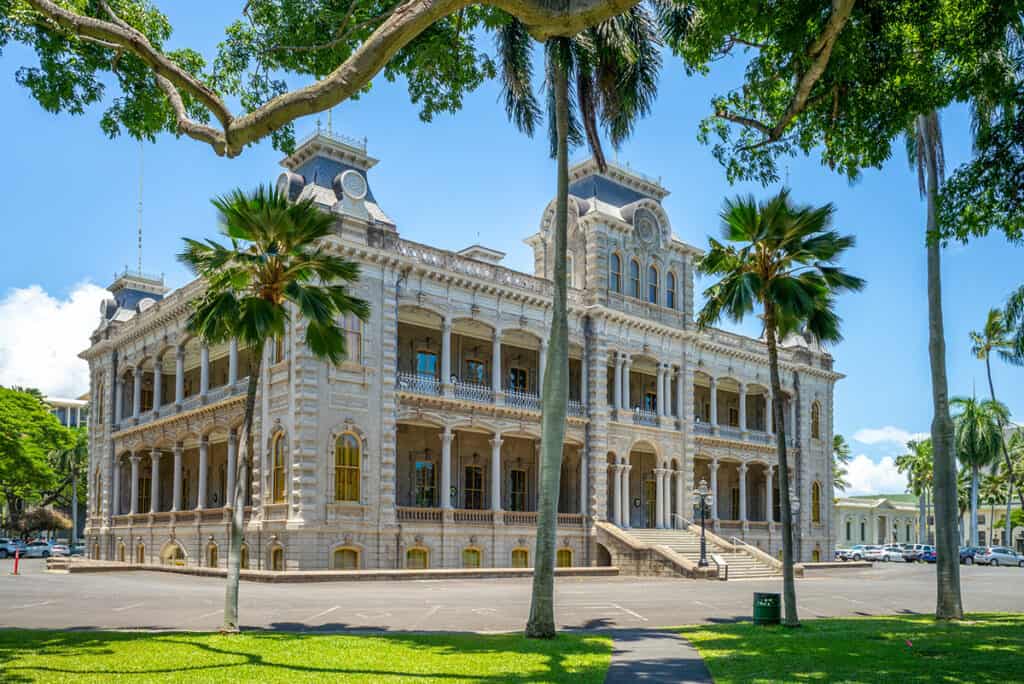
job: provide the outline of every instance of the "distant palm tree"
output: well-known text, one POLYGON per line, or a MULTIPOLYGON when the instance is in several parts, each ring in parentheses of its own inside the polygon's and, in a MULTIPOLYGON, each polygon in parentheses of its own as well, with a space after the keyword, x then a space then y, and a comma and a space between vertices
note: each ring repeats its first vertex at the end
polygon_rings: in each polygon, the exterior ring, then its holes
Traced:
POLYGON ((1001 475, 1002 471, 994 463, 993 470, 982 478, 979 490, 979 498, 982 503, 989 505, 990 509, 986 527, 989 532, 985 543, 990 545, 998 543, 995 539, 995 506, 1004 502, 1006 495, 1005 478, 1001 475))
MULTIPOLYGON (((996 402, 996 397, 991 368, 991 357, 994 351, 1004 362, 1017 366, 1024 365, 1024 349, 1018 349, 1019 342, 1007 322, 1007 312, 993 307, 988 314, 982 331, 972 331, 970 335, 972 342, 972 353, 979 359, 984 360, 985 364, 991 400, 996 402)), ((1006 423, 1000 423, 1000 444, 1007 475, 1005 485, 1007 489, 1006 498, 1006 515, 1008 520, 1011 512, 1014 483, 1013 471, 1006 443, 1005 430, 1006 423)), ((1011 296, 1010 309, 1012 314, 1013 297, 1011 296)), ((1022 505, 1024 505, 1024 492, 1022 492, 1022 505)))
POLYGON ((908 480, 908 489, 918 498, 919 512, 919 536, 918 543, 924 544, 928 542, 928 536, 927 513, 933 481, 933 466, 931 440, 926 438, 922 440, 912 440, 905 443, 908 452, 895 458, 898 471, 905 474, 908 480))
POLYGON ((990 466, 998 460, 1002 443, 1002 427, 1009 419, 1009 412, 1005 405, 992 400, 979 401, 974 398, 958 397, 951 400, 951 405, 960 411, 954 418, 956 449, 960 461, 970 472, 970 545, 978 546, 978 492, 981 470, 990 466))
POLYGON ((842 435, 837 433, 833 437, 833 446, 832 450, 833 462, 833 485, 836 490, 844 492, 850 487, 848 479, 848 467, 852 457, 850 446, 842 435))
POLYGON ((75 544, 77 540, 79 508, 78 503, 78 485, 80 476, 87 472, 89 457, 89 443, 88 432, 85 427, 79 427, 70 430, 72 441, 68 447, 55 452, 52 456, 55 466, 55 470, 59 473, 69 482, 71 487, 70 510, 71 514, 70 543, 75 544))
POLYGON ((786 440, 786 432, 793 427, 785 425, 778 355, 778 341, 793 333, 808 333, 824 344, 841 340, 839 317, 834 312, 835 295, 840 292, 861 290, 865 283, 835 265, 841 255, 855 244, 854 236, 841 236, 830 228, 835 209, 830 203, 820 207, 796 206, 791 202, 788 189, 760 204, 752 197, 740 197, 725 201, 721 216, 723 242, 710 238, 710 248, 696 265, 701 273, 720 278, 704 291, 705 304, 698 317, 698 325, 703 328, 715 324, 724 316, 738 323, 757 307, 761 309, 768 355, 773 402, 773 415, 779 417, 776 439, 783 534, 784 624, 795 627, 799 624, 795 592, 790 478, 786 440))
POLYGON ((249 464, 254 456, 252 425, 256 398, 266 342, 284 334, 289 322, 299 331, 291 311, 299 313, 305 326, 305 344, 314 356, 336 364, 346 358, 346 337, 339 320, 351 313, 365 321, 369 315, 368 303, 349 294, 349 287, 359 279, 359 266, 325 250, 322 240, 330 234, 336 219, 307 200, 293 203, 275 189, 260 187, 251 195, 239 190, 212 200, 219 213, 221 233, 231 241, 229 247, 212 240, 202 242, 186 238, 184 251, 177 258, 206 283, 205 294, 196 301, 187 328, 211 345, 235 339, 252 349, 241 439, 245 452, 237 461, 234 491, 228 494, 231 516, 223 632, 238 632, 238 596, 245 494, 250 476, 249 464))

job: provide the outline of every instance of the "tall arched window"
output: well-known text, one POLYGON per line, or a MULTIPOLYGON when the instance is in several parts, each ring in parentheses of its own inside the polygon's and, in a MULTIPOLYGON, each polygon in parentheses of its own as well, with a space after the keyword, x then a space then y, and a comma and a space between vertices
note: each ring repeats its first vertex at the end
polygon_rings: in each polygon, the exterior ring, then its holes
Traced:
POLYGON ((815 401, 812 405, 811 410, 811 437, 814 439, 820 439, 820 418, 821 408, 819 402, 815 401))
POLYGON ((343 501, 358 502, 360 498, 360 479, 361 447, 360 442, 356 435, 350 432, 346 432, 337 439, 335 447, 334 471, 335 501, 343 501))
POLYGON ((511 558, 512 568, 529 568, 529 551, 524 548, 517 548, 512 550, 511 558))
POLYGON ((218 547, 212 543, 208 545, 207 554, 208 552, 208 567, 214 568, 218 567, 218 547))
POLYGON ((346 359, 353 363, 362 364, 362 329, 363 323, 354 313, 349 313, 344 316, 343 324, 346 334, 346 359))
POLYGON ((406 569, 425 569, 429 567, 429 555, 427 550, 423 548, 412 548, 407 551, 406 558, 406 569))
POLYGON ((676 308, 676 278, 673 272, 669 272, 667 275, 666 286, 666 306, 669 308, 676 308))
POLYGON ((126 547, 123 542, 119 542, 117 549, 117 558, 119 562, 126 562, 126 547))
POLYGON ((136 562, 139 564, 145 564, 145 546, 143 543, 139 543, 136 548, 136 562))
POLYGON ((240 569, 249 569, 249 548, 247 544, 243 543, 240 550, 240 569))
POLYGON ((271 554, 271 569, 274 571, 284 571, 285 568, 284 563, 283 548, 279 546, 272 549, 271 554))
POLYGON ((641 289, 640 266, 639 261, 635 259, 630 259, 629 286, 629 295, 635 298, 640 298, 641 294, 641 289))
POLYGON ((821 484, 817 481, 812 484, 811 497, 811 511, 812 523, 821 523, 821 484))
POLYGON ((648 283, 648 302, 655 304, 659 304, 659 274, 657 268, 652 265, 648 269, 647 277, 648 283))
POLYGON ((285 450, 284 437, 283 433, 279 433, 273 438, 272 449, 272 495, 273 503, 283 503, 285 500, 285 450))
POLYGON ((462 553, 462 564, 464 568, 481 568, 481 554, 479 549, 471 547, 466 547, 462 553))
POLYGON ((614 292, 620 293, 622 290, 622 269, 621 258, 617 253, 612 253, 610 257, 609 274, 609 289, 614 292))
POLYGON ((359 569, 359 554, 358 550, 351 548, 339 548, 334 551, 333 558, 333 568, 339 570, 354 570, 359 569))
POLYGON ((572 567, 573 555, 572 550, 567 548, 562 548, 557 551, 556 558, 556 567, 572 567))

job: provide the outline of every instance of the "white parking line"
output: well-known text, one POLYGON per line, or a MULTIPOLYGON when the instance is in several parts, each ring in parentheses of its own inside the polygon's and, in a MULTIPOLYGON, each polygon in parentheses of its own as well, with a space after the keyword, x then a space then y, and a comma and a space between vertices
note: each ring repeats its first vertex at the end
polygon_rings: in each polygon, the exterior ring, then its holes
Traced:
POLYGON ((144 602, 138 602, 140 603, 131 604, 117 608, 113 609, 113 612, 120 612, 134 608, 140 607, 140 606, 144 605, 144 602))
POLYGON ((43 606, 48 605, 55 603, 54 601, 41 601, 43 602, 32 603, 19 606, 15 606, 14 609, 23 609, 43 606))
POLYGON ((217 615, 222 614, 222 609, 208 612, 187 621, 188 622, 194 622, 202 620, 217 615))
POLYGON ((628 609, 618 604, 610 604, 614 607, 642 621, 647 622, 648 619, 639 614, 634 611, 628 609))
POLYGON ((310 622, 318 618, 322 617, 339 609, 341 607, 337 605, 313 615, 309 617, 304 619, 303 622, 310 622))

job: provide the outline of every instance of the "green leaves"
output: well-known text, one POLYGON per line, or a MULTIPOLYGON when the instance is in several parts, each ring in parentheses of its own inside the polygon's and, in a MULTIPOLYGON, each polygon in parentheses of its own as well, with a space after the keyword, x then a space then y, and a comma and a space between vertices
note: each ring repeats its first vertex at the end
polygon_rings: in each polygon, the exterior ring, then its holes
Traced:
POLYGON ((971 467, 986 467, 996 462, 1000 456, 1002 444, 1002 426, 1008 424, 1010 416, 1008 408, 998 401, 988 400, 979 401, 972 397, 954 397, 950 403, 952 408, 960 410, 954 418, 957 459, 962 463, 971 467))
POLYGON ((28 392, 0 387, 0 491, 7 497, 25 498, 38 495, 55 484, 57 476, 50 458, 50 453, 70 448, 76 443, 71 431, 61 425, 37 396, 28 392))

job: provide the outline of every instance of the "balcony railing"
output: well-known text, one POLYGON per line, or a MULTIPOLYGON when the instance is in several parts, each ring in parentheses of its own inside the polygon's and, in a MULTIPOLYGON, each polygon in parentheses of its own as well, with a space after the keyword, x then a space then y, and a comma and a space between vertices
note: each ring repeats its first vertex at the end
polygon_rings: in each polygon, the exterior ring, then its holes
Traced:
POLYGON ((524 526, 536 526, 537 522, 537 512, 509 511, 505 511, 503 514, 504 523, 507 525, 524 526))
POLYGON ((774 440, 774 435, 768 434, 767 432, 755 430, 748 433, 748 439, 755 442, 763 444, 771 444, 774 440))
POLYGON ((698 421, 693 424, 694 434, 703 434, 708 435, 712 434, 712 426, 709 422, 698 421))
POLYGON ((639 408, 635 408, 633 411, 633 423, 639 425, 658 426, 658 414, 654 411, 639 408))
POLYGON ((505 392, 505 400, 506 406, 516 408, 537 411, 541 411, 541 398, 537 393, 514 389, 507 389, 505 392))
POLYGON ((453 512, 453 521, 457 523, 467 524, 490 525, 494 522, 494 513, 490 510, 479 510, 455 509, 453 512))
POLYGON ((737 426, 718 425, 718 434, 725 438, 734 439, 738 440, 742 439, 743 433, 741 429, 737 426))
POLYGON ((412 393, 433 396, 438 396, 441 392, 441 385, 439 380, 433 376, 404 372, 398 372, 396 386, 398 390, 412 393))
POLYGON ((575 417, 584 417, 586 413, 585 407, 581 401, 572 400, 570 399, 568 403, 568 415, 575 417))
POLYGON ((564 513, 557 513, 557 523, 559 527, 583 527, 584 516, 582 514, 564 513))
POLYGON ((454 396, 459 399, 483 403, 493 403, 494 399, 494 390, 488 385, 458 380, 454 382, 454 396))
POLYGON ((400 506, 396 509, 398 522, 413 522, 436 523, 441 521, 442 517, 441 509, 437 508, 405 507, 400 506))

